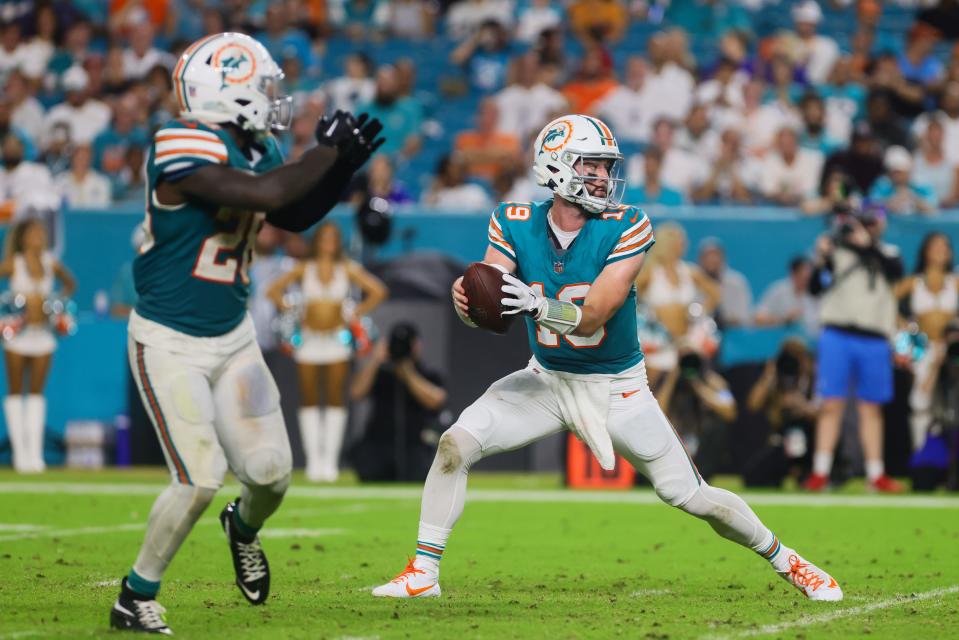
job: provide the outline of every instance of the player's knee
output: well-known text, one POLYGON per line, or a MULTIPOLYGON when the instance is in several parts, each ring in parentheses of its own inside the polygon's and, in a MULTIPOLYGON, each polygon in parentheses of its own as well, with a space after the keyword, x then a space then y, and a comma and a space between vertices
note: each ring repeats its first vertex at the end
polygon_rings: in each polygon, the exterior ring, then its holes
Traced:
POLYGON ((445 474, 450 474, 459 470, 463 464, 463 457, 455 437, 449 431, 445 431, 439 439, 436 457, 439 470, 445 474))
POLYGON ((279 392, 270 372, 262 362, 256 361, 247 365, 239 372, 237 380, 238 386, 238 398, 242 417, 256 418, 263 417, 280 409, 279 392))
POLYGON ((672 506, 685 510, 691 498, 697 490, 695 487, 691 487, 689 481, 680 477, 662 479, 655 484, 655 490, 659 498, 664 502, 672 506))
POLYGON ((238 474, 242 482, 249 485, 271 488, 274 492, 284 492, 289 485, 292 469, 292 460, 290 454, 274 448, 261 448, 249 454, 243 464, 243 469, 238 474))

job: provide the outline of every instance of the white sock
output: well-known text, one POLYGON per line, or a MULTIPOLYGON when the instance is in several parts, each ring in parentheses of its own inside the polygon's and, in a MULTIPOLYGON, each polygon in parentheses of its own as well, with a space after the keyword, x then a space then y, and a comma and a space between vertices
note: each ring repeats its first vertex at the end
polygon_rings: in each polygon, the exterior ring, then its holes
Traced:
POLYGON ((834 454, 831 452, 827 452, 815 451, 813 457, 813 468, 812 470, 814 474, 828 477, 830 475, 834 458, 834 454))
POLYGON ((874 481, 883 475, 884 475, 884 461, 880 459, 878 460, 865 460, 865 469, 867 478, 870 482, 874 481))
POLYGON ((26 395, 24 421, 29 460, 32 470, 41 472, 46 468, 43 455, 44 433, 46 414, 46 401, 44 395, 34 394, 26 395))
POLYGON ((316 406, 300 407, 298 414, 300 436, 306 462, 306 474, 309 480, 319 480, 322 473, 323 458, 322 453, 322 439, 321 435, 322 427, 320 409, 316 406))
POLYGON ((418 530, 415 566, 437 577, 439 573, 439 566, 451 529, 447 529, 430 525, 420 521, 418 530))
POLYGON ((323 438, 323 453, 329 480, 335 480, 338 475, 340 454, 348 415, 345 408, 329 406, 322 411, 324 427, 323 438))
POLYGON ((29 456, 28 445, 25 439, 24 404, 22 396, 15 396, 9 395, 4 398, 3 407, 9 440, 11 446, 13 466, 18 471, 29 471, 29 456))

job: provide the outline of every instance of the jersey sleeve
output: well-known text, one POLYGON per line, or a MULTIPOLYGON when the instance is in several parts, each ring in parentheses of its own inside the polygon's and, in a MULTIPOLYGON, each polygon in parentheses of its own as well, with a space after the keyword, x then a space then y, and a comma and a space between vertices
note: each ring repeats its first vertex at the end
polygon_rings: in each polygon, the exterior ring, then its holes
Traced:
POLYGON ((213 131, 185 121, 175 121, 157 131, 153 141, 155 149, 154 164, 158 174, 167 180, 174 181, 185 177, 194 171, 207 165, 228 163, 228 149, 223 140, 213 131))
POLYGON ((504 212, 504 205, 500 204, 493 212, 490 218, 488 229, 488 241, 490 246, 502 253, 511 260, 516 261, 516 254, 512 237, 504 212))
POLYGON ((622 231, 614 240, 614 244, 606 259, 607 264, 631 257, 647 251, 652 247, 655 241, 650 220, 641 209, 630 207, 625 212, 621 219, 620 227, 622 231))

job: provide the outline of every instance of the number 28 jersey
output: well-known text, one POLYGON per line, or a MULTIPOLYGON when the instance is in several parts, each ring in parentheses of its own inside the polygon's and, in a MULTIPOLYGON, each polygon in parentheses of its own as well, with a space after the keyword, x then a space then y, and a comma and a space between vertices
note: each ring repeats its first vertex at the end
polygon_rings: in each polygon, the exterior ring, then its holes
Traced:
MULTIPOLYGON (((517 276, 541 295, 582 305, 592 284, 607 265, 648 251, 654 242, 651 224, 644 212, 635 207, 621 206, 588 219, 566 252, 557 252, 549 235, 547 215, 553 203, 552 199, 538 202, 500 204, 491 216, 488 232, 489 245, 517 263, 517 276)), ((591 336, 562 336, 536 324, 532 318, 526 317, 529 340, 535 359, 548 369, 579 374, 617 374, 639 363, 643 357, 637 336, 636 307, 636 292, 633 286, 625 301, 605 325, 591 336)))
POLYGON ((161 181, 175 181, 206 165, 220 164, 252 173, 265 172, 282 164, 282 156, 275 138, 266 133, 257 141, 251 158, 247 157, 226 130, 210 123, 181 118, 168 123, 158 130, 150 147, 147 161, 146 214, 144 225, 147 237, 134 264, 134 277, 137 294, 136 312, 140 316, 189 335, 203 337, 223 335, 237 326, 246 314, 250 282, 248 271, 256 235, 265 217, 264 213, 229 208, 198 202, 170 206, 159 203, 156 190, 161 181))

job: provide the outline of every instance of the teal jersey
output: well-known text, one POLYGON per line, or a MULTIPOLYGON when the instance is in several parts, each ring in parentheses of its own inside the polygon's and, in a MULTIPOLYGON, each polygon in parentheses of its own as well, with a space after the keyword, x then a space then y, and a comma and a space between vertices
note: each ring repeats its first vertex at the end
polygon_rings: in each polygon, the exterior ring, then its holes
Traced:
MULTIPOLYGON (((492 213, 488 233, 489 245, 517 263, 517 276, 541 295, 582 305, 592 284, 607 265, 648 251, 654 242, 651 224, 643 210, 624 205, 589 218, 565 253, 557 252, 548 233, 547 215, 553 203, 552 199, 533 203, 503 203, 492 213)), ((547 369, 580 374, 617 374, 637 364, 644 358, 637 337, 636 292, 633 286, 623 304, 606 324, 591 336, 562 336, 537 325, 531 317, 526 319, 529 341, 535 358, 547 369)))
POLYGON ((137 295, 136 312, 143 317, 189 335, 207 337, 225 334, 237 326, 246 314, 250 282, 248 271, 256 235, 265 217, 264 213, 227 208, 195 201, 173 206, 162 205, 157 199, 156 190, 161 181, 175 181, 204 166, 220 164, 252 173, 264 172, 283 164, 277 139, 266 133, 255 143, 248 158, 226 130, 214 124, 182 118, 167 123, 155 133, 147 159, 146 216, 144 224, 147 239, 134 263, 134 278, 137 295))

